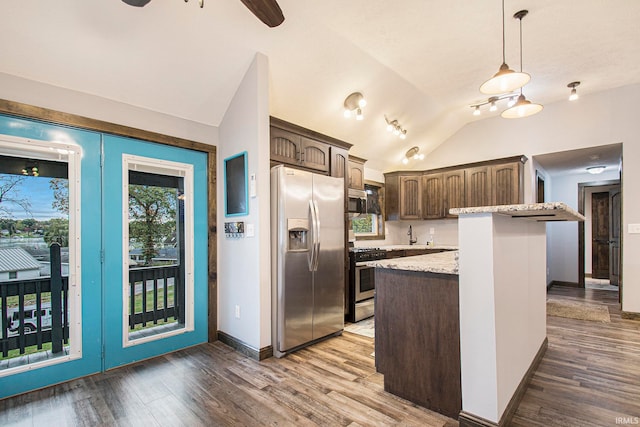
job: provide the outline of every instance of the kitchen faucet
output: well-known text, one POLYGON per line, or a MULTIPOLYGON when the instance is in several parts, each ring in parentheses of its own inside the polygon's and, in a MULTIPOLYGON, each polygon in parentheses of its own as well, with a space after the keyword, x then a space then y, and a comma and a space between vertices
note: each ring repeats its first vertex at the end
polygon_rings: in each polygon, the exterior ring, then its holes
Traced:
POLYGON ((413 239, 412 231, 412 227, 410 224, 407 235, 409 236, 409 245, 413 245, 413 244, 417 243, 417 239, 413 239))

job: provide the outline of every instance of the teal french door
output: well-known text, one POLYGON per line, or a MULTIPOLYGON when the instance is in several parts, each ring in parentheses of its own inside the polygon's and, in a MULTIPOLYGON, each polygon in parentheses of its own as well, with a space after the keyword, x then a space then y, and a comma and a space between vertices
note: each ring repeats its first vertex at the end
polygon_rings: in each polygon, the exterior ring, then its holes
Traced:
POLYGON ((57 161, 69 167, 69 340, 64 355, 42 362, 0 369, 0 398, 17 394, 88 375, 207 341, 208 230, 207 225, 207 154, 133 139, 8 116, 0 115, 0 155, 57 161), (144 213, 136 199, 139 194, 150 195, 161 194, 170 202, 162 220, 149 228, 160 232, 147 239, 141 229, 144 213))
MULTIPOLYGON (((107 369, 206 341, 207 334, 207 225, 206 154, 183 149, 112 136, 104 136, 103 192, 104 218, 103 224, 104 248, 104 368, 107 369), (147 210, 158 216, 163 215, 159 200, 167 198, 174 200, 166 210, 171 211, 165 222, 171 225, 170 229, 156 246, 164 246, 164 253, 157 249, 144 258, 144 233, 135 233, 135 225, 145 221, 147 210), (136 208, 141 208, 140 215, 135 215, 136 208), (147 202, 136 202, 146 196, 147 202), (168 315, 163 311, 168 308, 172 311, 168 315)), ((160 222, 155 222, 152 228, 161 227, 160 222)))

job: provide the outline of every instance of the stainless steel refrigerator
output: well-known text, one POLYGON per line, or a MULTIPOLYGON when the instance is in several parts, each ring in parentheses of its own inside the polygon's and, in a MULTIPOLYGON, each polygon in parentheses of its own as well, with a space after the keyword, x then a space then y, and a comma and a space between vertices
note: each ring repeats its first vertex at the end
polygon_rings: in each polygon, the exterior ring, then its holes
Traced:
POLYGON ((272 344, 275 356, 279 357, 322 338, 340 333, 344 327, 344 180, 290 168, 281 165, 271 168, 272 296, 272 344))

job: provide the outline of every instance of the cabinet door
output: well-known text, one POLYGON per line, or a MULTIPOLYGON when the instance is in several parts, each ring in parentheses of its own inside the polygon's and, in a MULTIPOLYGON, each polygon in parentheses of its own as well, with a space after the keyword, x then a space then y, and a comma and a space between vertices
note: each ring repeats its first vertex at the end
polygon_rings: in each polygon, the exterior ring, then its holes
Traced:
POLYGON ((421 184, 422 176, 400 176, 400 219, 421 219, 421 192, 422 194, 421 184))
POLYGON ((522 186, 520 182, 522 163, 517 162, 501 165, 495 165, 491 167, 492 196, 491 201, 491 205, 506 205, 523 203, 523 195, 522 186))
POLYGON ((445 217, 444 206, 443 183, 443 174, 428 174, 423 176, 422 180, 423 190, 422 210, 424 219, 436 219, 445 217))
POLYGON ((330 157, 328 145, 305 137, 301 136, 301 144, 302 148, 301 153, 301 165, 308 168, 327 173, 329 172, 329 166, 330 157))
POLYGON ((444 213, 444 217, 457 218, 457 216, 451 216, 449 213, 449 209, 454 208, 460 208, 465 207, 465 170, 457 170, 455 171, 443 173, 443 179, 444 213))
POLYGON ((348 150, 336 147, 331 147, 331 163, 330 167, 331 171, 331 176, 341 178, 346 178, 348 173, 347 169, 348 155, 348 150))
POLYGON ((349 188, 364 190, 364 165, 358 162, 348 161, 349 169, 349 188))
POLYGON ((465 201, 467 207, 488 206, 492 205, 491 166, 481 166, 479 167, 465 169, 465 201))
POLYGON ((272 127, 270 129, 270 157, 272 161, 293 165, 299 165, 300 161, 301 143, 299 135, 278 128, 272 127))

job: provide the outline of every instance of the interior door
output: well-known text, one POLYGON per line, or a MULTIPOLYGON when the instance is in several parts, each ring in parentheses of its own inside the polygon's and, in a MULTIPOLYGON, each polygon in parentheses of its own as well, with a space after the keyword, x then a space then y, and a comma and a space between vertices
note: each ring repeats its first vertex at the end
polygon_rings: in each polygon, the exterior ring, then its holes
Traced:
POLYGON ((620 286, 620 270, 621 264, 620 256, 621 206, 621 193, 619 188, 610 191, 609 194, 610 199, 609 203, 610 207, 610 234, 609 238, 610 246, 610 259, 609 263, 610 267, 610 275, 609 277, 611 285, 620 286))
POLYGON ((610 275, 609 267, 610 251, 609 239, 610 237, 610 220, 609 215, 610 211, 609 200, 609 192, 592 193, 592 277, 599 279, 609 279, 610 275))
POLYGON ((104 370, 207 341, 207 169, 207 157, 205 153, 120 137, 105 135, 103 139, 104 164, 103 168, 104 302, 104 370))

